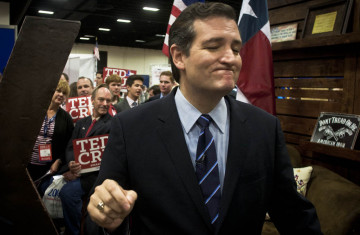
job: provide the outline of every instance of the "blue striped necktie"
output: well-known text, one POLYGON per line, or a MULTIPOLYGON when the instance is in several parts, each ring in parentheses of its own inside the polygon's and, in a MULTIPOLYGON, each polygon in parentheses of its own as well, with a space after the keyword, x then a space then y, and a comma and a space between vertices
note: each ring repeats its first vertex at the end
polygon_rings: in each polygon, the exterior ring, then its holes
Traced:
POLYGON ((204 199, 207 208, 211 219, 211 223, 216 227, 216 223, 219 213, 219 207, 221 195, 218 164, 214 139, 209 129, 209 125, 212 120, 209 115, 203 114, 197 121, 197 123, 201 129, 200 135, 198 141, 196 159, 196 175, 198 179, 204 199))

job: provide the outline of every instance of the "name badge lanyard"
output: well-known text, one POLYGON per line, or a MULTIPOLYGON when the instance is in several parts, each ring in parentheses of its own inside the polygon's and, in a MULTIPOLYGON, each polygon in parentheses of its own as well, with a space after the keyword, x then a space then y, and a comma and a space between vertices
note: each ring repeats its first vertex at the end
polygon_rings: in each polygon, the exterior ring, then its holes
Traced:
POLYGON ((57 114, 56 112, 55 115, 51 118, 49 120, 48 125, 47 122, 48 118, 46 114, 45 119, 44 132, 44 136, 45 140, 47 137, 48 129, 49 129, 52 122, 54 121, 57 114))

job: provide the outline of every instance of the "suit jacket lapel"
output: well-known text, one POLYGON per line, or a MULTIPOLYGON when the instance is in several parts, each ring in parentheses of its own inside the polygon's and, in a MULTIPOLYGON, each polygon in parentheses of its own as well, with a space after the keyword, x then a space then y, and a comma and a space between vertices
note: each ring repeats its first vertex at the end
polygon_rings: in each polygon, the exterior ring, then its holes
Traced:
POLYGON ((81 123, 82 125, 82 127, 80 127, 80 133, 78 137, 75 138, 85 138, 86 133, 91 124, 92 121, 91 116, 86 117, 86 119, 82 124, 81 122, 79 123, 75 124, 78 125, 81 123))
POLYGON ((131 108, 126 98, 125 96, 123 104, 123 109, 121 110, 125 110, 131 108))
POLYGON ((209 229, 212 229, 209 216, 208 215, 207 210, 204 204, 203 197, 195 173, 195 171, 192 164, 190 155, 185 141, 183 131, 174 100, 174 96, 176 92, 176 88, 169 95, 161 100, 159 106, 161 106, 161 115, 159 115, 159 120, 162 124, 158 131, 160 138, 168 153, 175 167, 183 182, 183 185, 189 194, 189 196, 193 201, 197 210, 201 215, 205 223, 208 225, 209 229))
POLYGON ((105 116, 100 117, 98 121, 97 122, 96 121, 94 125, 88 134, 88 136, 93 136, 93 135, 96 131, 98 129, 103 126, 104 123, 110 118, 111 118, 110 114, 106 113, 108 114, 103 115, 105 116))
POLYGON ((248 139, 247 136, 249 131, 245 125, 246 121, 246 116, 238 109, 234 107, 238 105, 236 105, 234 100, 230 98, 226 97, 229 102, 230 106, 230 128, 228 152, 225 175, 222 198, 221 199, 221 208, 219 218, 219 222, 222 223, 226 215, 232 200, 233 195, 234 191, 238 184, 239 176, 244 166, 243 162, 245 154, 247 154, 248 139))

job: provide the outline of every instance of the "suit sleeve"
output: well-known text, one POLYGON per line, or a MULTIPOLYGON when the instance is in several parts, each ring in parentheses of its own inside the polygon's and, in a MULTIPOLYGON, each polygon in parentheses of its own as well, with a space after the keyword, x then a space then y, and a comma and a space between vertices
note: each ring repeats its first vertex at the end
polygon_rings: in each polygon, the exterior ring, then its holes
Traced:
MULTIPOLYGON (((104 152, 102 160, 98 177, 92 189, 89 194, 89 198, 93 193, 95 187, 103 183, 104 179, 111 179, 117 181, 123 188, 128 189, 128 178, 127 161, 125 141, 123 134, 123 129, 121 125, 121 121, 118 114, 112 118, 111 124, 111 128, 108 141, 104 152)), ((87 215, 85 226, 86 233, 92 235, 99 234, 106 234, 103 229, 92 222, 89 215, 87 215)), ((110 234, 127 234, 127 222, 124 222, 118 229, 110 234)))
POLYGON ((65 117, 66 121, 66 130, 65 139, 63 141, 66 143, 64 147, 65 151, 63 153, 60 158, 62 163, 63 164, 67 164, 65 154, 66 156, 67 145, 69 141, 71 138, 74 128, 73 122, 71 117, 70 115, 66 113, 65 117))
POLYGON ((119 114, 112 118, 110 131, 108 140, 103 156, 99 173, 95 186, 101 184, 106 179, 112 179, 118 182, 122 187, 126 188, 128 187, 128 183, 127 156, 126 152, 125 139, 123 134, 123 130, 119 116, 119 114))
POLYGON ((296 191, 296 183, 294 179, 293 168, 289 159, 283 134, 278 119, 276 119, 276 128, 277 128, 275 161, 274 172, 275 175, 273 184, 274 186, 269 209, 269 214, 275 225, 281 234, 321 234, 320 226, 314 205, 296 191))

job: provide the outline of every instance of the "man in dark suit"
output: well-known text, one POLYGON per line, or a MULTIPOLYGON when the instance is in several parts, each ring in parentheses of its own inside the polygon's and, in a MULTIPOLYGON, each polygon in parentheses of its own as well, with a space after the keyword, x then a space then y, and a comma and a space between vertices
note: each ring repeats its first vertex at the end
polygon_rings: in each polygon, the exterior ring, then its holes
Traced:
POLYGON ((174 79, 171 71, 164 71, 162 72, 161 72, 159 80, 160 82, 160 86, 159 84, 160 90, 160 94, 156 95, 153 96, 148 99, 148 102, 158 99, 160 99, 164 97, 169 94, 176 83, 174 79))
POLYGON ((242 62, 239 53, 241 46, 241 39, 235 19, 236 15, 230 6, 220 3, 209 2, 204 4, 196 3, 186 8, 175 21, 170 29, 169 46, 171 64, 174 78, 181 85, 164 98, 141 106, 134 112, 130 111, 116 116, 112 123, 112 128, 97 181, 95 191, 91 196, 88 206, 88 211, 91 218, 100 228, 88 221, 88 232, 102 232, 103 228, 115 234, 120 233, 127 229, 127 216, 131 217, 130 229, 132 234, 260 234, 267 210, 281 234, 321 234, 314 206, 297 192, 293 174, 293 169, 289 160, 283 135, 277 118, 253 106, 239 102, 226 96, 233 88, 238 77, 242 62))
POLYGON ((80 174, 81 167, 79 163, 75 163, 73 149, 73 140, 88 137, 108 134, 110 130, 110 123, 111 117, 108 112, 109 106, 111 103, 111 93, 104 83, 98 86, 93 92, 91 98, 93 106, 93 114, 78 121, 73 132, 72 137, 69 142, 66 151, 67 167, 61 171, 66 171, 63 175, 68 182, 63 187, 60 192, 59 196, 62 202, 66 230, 68 234, 80 234, 80 226, 82 203, 82 197, 88 194, 94 183, 98 175, 98 171, 80 174))
POLYGON ((136 75, 130 75, 126 81, 127 91, 127 96, 120 102, 114 105, 114 107, 118 113, 128 109, 133 108, 139 105, 139 98, 141 94, 142 90, 143 82, 144 80, 142 76, 136 75))

